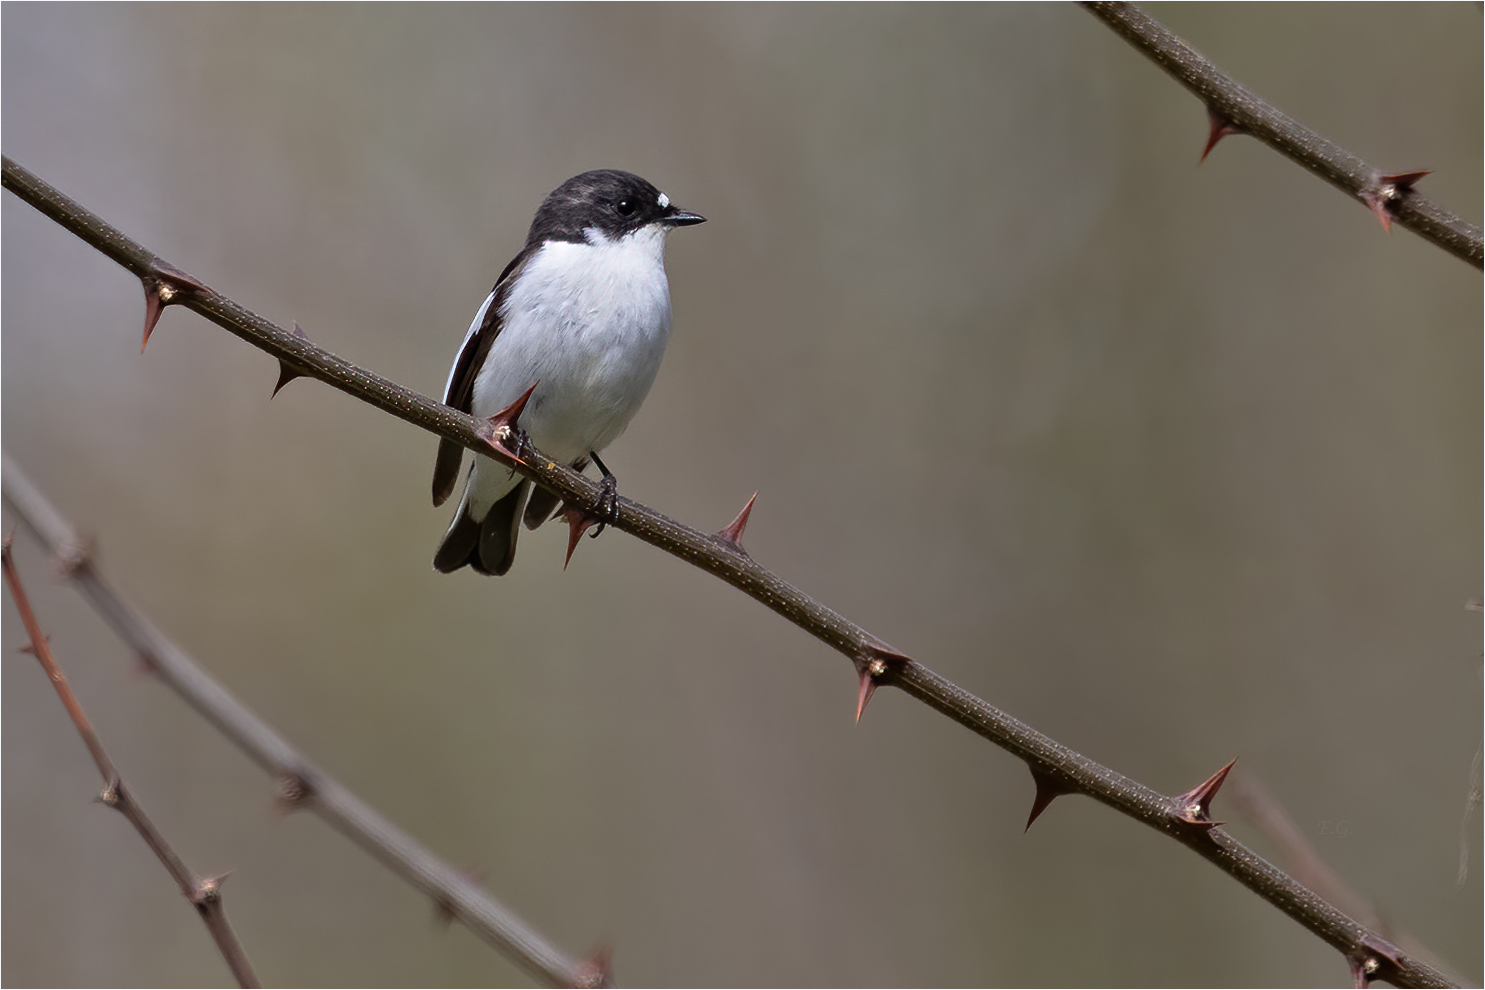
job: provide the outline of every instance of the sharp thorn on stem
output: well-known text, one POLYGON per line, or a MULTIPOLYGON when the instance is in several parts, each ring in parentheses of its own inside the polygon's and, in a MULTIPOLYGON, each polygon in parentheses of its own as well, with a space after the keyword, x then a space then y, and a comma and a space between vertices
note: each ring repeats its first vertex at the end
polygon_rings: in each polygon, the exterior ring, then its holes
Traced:
POLYGON ((1213 149, 1222 138, 1231 135, 1244 132, 1228 118, 1209 106, 1207 110, 1210 126, 1208 139, 1197 164, 1203 163, 1213 149))
MULTIPOLYGON (((279 357, 280 374, 277 382, 274 387, 270 398, 275 397, 285 385, 299 377, 309 377, 305 372, 296 368, 283 359, 279 357)), ((294 322, 292 330, 293 336, 303 340, 308 340, 307 336, 297 322, 294 322)))
POLYGON ((1210 805, 1237 760, 1235 758, 1195 788, 1174 798, 1173 803, 1176 819, 1187 824, 1205 828, 1212 828, 1226 823, 1210 820, 1210 805))
POLYGON ((1027 832, 1032 825, 1055 799, 1072 792, 1066 785, 1028 765, 1036 787, 1036 792, 1031 810, 1023 832, 1027 832))
POLYGON ((714 539, 741 554, 748 555, 741 542, 757 496, 756 491, 731 523, 713 535, 714 539))

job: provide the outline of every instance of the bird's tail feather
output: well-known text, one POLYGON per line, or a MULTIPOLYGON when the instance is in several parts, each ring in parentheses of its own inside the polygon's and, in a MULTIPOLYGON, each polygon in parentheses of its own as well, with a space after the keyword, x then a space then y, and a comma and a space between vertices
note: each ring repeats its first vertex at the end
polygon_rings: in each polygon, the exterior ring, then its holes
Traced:
POLYGON ((482 520, 476 520, 468 511, 468 492, 434 557, 434 569, 448 574, 466 565, 483 574, 497 576, 506 574, 514 562, 519 522, 531 487, 530 482, 524 480, 497 502, 482 520))
POLYGON ((550 518, 562 501, 561 497, 546 490, 538 487, 532 493, 524 513, 524 522, 527 528, 533 530, 541 525, 550 518))

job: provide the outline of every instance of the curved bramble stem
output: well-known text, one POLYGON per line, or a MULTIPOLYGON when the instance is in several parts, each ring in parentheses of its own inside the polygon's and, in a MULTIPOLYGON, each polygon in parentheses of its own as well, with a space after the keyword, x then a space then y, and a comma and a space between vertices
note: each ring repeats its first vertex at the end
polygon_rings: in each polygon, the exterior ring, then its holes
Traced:
POLYGON ((1424 172, 1388 174, 1287 116, 1207 60, 1202 54, 1134 4, 1114 2, 1084 2, 1083 6, 1202 101, 1211 116, 1211 130, 1203 160, 1223 134, 1243 133, 1251 135, 1342 190, 1377 213, 1384 227, 1395 222, 1478 268, 1485 266, 1481 228, 1447 211, 1411 188, 1424 172))
MULTIPOLYGON (((719 577, 846 656, 870 683, 862 683, 862 696, 881 686, 895 686, 1028 763, 1040 793, 1084 793, 1190 847, 1341 952, 1352 966, 1399 986, 1451 986, 1447 977, 1426 963, 1407 955, 1248 849, 1219 826, 1209 822, 1193 823, 1178 800, 1130 779, 1058 743, 938 675, 799 590, 724 541, 677 522, 644 505, 620 497, 622 511, 613 526, 719 577)), ((356 366, 253 313, 192 278, 192 289, 175 300, 276 358, 360 400, 476 452, 491 454, 489 425, 356 366)), ((7 157, 3 161, 3 186, 143 279, 167 270, 188 278, 7 157)), ((597 513, 603 487, 531 449, 513 469, 559 496, 572 511, 597 513)), ((8 493, 17 469, 7 464, 3 482, 8 493)))

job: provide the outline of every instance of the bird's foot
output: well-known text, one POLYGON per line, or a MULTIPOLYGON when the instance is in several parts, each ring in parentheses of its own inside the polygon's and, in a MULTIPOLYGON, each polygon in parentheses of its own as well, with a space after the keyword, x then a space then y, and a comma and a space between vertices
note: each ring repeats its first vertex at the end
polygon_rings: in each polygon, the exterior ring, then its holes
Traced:
POLYGON ((590 535, 590 538, 596 538, 605 528, 609 522, 617 522, 618 514, 617 479, 612 473, 605 473, 600 483, 601 490, 596 509, 599 519, 598 525, 590 535))

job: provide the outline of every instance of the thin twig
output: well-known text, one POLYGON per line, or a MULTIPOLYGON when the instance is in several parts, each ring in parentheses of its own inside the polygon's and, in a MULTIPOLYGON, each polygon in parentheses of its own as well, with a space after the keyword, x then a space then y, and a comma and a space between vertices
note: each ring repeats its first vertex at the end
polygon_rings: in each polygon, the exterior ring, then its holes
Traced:
POLYGON ((1256 138, 1378 212, 1384 223, 1395 222, 1480 269, 1485 265, 1481 228, 1445 210, 1411 188, 1413 176, 1391 176, 1294 120, 1212 64, 1202 54, 1134 4, 1117 2, 1086 2, 1082 5, 1201 100, 1215 119, 1256 138))
MULTIPOLYGON (((1452 986, 1444 975, 1388 943, 1252 852, 1205 816, 1208 793, 1197 815, 1188 795, 1167 796, 1123 776, 1054 741, 922 666, 762 567, 742 549, 740 521, 716 534, 702 534, 630 499, 618 499, 618 517, 609 524, 730 583, 852 660, 862 684, 857 714, 878 685, 895 686, 1027 762, 1038 787, 1038 809, 1059 794, 1084 793, 1189 846, 1340 951, 1355 970, 1400 986, 1452 986)), ((346 393, 471 450, 510 461, 510 454, 496 444, 490 426, 356 366, 259 317, 163 261, 7 157, 3 159, 3 186, 140 277, 157 305, 182 304, 272 355, 299 374, 322 380, 346 393)), ((513 462, 516 471, 562 497, 578 517, 597 514, 601 486, 531 450, 524 461, 513 462)))
POLYGON ((100 572, 73 529, 8 455, 3 455, 3 493, 23 521, 61 563, 68 577, 111 627, 144 661, 145 665, 215 727, 277 780, 277 798, 285 807, 310 809, 432 900, 440 911, 457 919, 528 972, 551 986, 580 986, 586 963, 565 957, 462 872, 446 864, 305 757, 252 711, 228 692, 146 618, 126 602, 100 572))
POLYGON ((99 798, 102 803, 120 812, 134 827, 159 860, 202 919, 232 973, 242 988, 261 986, 226 916, 220 887, 225 877, 200 877, 190 870, 151 821, 110 758, 50 650, 48 641, 30 605, 13 560, 10 540, 7 536, 0 548, 0 566, 30 640, 31 650, 47 675, 76 729, 87 747, 105 783, 99 798))

